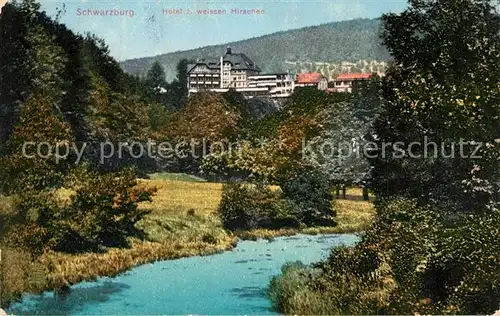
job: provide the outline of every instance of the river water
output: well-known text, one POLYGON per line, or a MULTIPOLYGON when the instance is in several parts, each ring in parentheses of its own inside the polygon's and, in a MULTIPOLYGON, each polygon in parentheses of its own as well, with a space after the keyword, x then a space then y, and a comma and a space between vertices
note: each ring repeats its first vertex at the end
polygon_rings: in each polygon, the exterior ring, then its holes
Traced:
POLYGON ((351 245, 358 241, 357 235, 347 234, 339 235, 298 235, 290 237, 280 237, 270 241, 263 240, 255 241, 241 241, 234 250, 210 256, 184 258, 175 260, 161 261, 140 266, 113 278, 103 277, 94 282, 82 282, 71 287, 71 291, 65 296, 57 296, 52 292, 46 292, 40 295, 26 295, 20 303, 14 303, 8 311, 9 314, 72 315, 176 314, 275 314, 266 295, 266 289, 272 276, 279 274, 282 266, 286 262, 299 260, 306 264, 318 261, 327 257, 332 247, 342 244, 351 245))

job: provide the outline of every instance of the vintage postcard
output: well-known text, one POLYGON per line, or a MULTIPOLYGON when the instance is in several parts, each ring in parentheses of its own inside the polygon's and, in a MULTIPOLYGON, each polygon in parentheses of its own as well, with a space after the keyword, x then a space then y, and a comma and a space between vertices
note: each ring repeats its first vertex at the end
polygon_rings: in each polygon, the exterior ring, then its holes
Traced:
POLYGON ((22 0, 0 0, 0 315, 431 315, 435 314, 498 315, 500 311, 500 1, 494 0, 22 0))

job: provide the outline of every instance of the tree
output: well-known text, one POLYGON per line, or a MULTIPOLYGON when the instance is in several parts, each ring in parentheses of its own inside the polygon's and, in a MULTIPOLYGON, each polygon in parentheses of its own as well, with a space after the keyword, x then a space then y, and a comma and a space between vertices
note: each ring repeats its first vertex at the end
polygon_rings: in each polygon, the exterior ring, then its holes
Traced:
MULTIPOLYGON (((68 147, 73 140, 70 127, 54 109, 54 101, 50 95, 46 95, 42 92, 33 96, 26 102, 8 143, 8 155, 0 157, 2 185, 0 191, 9 194, 13 194, 24 191, 40 190, 46 188, 58 187, 69 168, 68 157, 57 157, 54 146, 68 147), (43 150, 36 148, 43 143, 49 143, 48 147, 43 150), (30 148, 24 145, 31 144, 30 148), (36 156, 40 153, 43 157, 36 156)), ((67 153, 63 148, 60 153, 67 153)))
POLYGON ((165 71, 163 67, 159 61, 155 61, 147 73, 145 81, 146 88, 147 90, 147 94, 151 100, 162 104, 166 104, 166 95, 168 88, 167 83, 165 77, 165 71))
POLYGON ((432 233, 421 233, 422 240, 416 246, 405 234, 405 225, 421 225, 406 205, 390 212, 380 204, 377 210, 379 220, 376 226, 389 228, 385 233, 379 230, 373 233, 384 237, 382 244, 390 252, 398 254, 391 259, 399 290, 393 294, 394 298, 403 296, 407 301, 393 301, 394 308, 405 308, 425 311, 427 307, 431 314, 447 311, 464 314, 489 314, 498 309, 500 292, 500 258, 491 253, 498 253, 498 230, 494 223, 500 219, 500 150, 500 41, 500 17, 492 1, 482 0, 415 0, 407 10, 398 15, 392 14, 383 16, 384 29, 383 40, 396 61, 383 81, 384 102, 381 113, 375 124, 374 140, 378 148, 372 152, 377 156, 370 161, 373 167, 373 187, 381 201, 393 202, 401 198, 410 198, 419 209, 425 207, 433 212, 432 233), (414 302, 420 297, 428 297, 433 305, 425 307, 414 302), (425 249, 427 253, 422 257, 418 255, 419 249, 425 249), (384 144, 391 144, 384 155, 382 151, 384 144), (400 142, 399 150, 391 145, 400 142), (384 212, 393 219, 384 218, 384 212), (413 146, 410 154, 411 143, 421 146, 413 146))
POLYGON ((16 5, 9 2, 1 9, 2 13, 0 16, 0 40, 2 47, 0 50, 0 154, 10 134, 20 112, 22 103, 26 101, 31 82, 30 67, 30 62, 28 58, 28 51, 24 44, 24 39, 28 31, 26 23, 26 17, 16 5))
POLYGON ((148 110, 149 124, 152 132, 156 134, 156 138, 161 138, 163 133, 167 131, 172 118, 172 113, 166 109, 164 105, 157 103, 153 102, 148 105, 148 110))
MULTIPOLYGON (((62 110, 62 100, 65 93, 65 83, 64 72, 67 59, 62 48, 52 42, 50 33, 39 23, 45 16, 38 13, 39 5, 33 1, 25 1, 11 9, 18 11, 23 17, 19 20, 27 27, 23 34, 10 34, 14 36, 22 36, 16 40, 20 40, 27 47, 20 57, 25 59, 22 68, 30 73, 29 78, 25 87, 16 88, 22 98, 28 98, 25 102, 21 99, 14 102, 22 106, 19 118, 7 143, 6 154, 2 159, 5 165, 2 169, 5 174, 3 178, 8 179, 4 185, 4 191, 13 193, 22 190, 35 190, 47 187, 57 186, 68 167, 67 159, 70 152, 65 152, 65 157, 61 160, 52 149, 59 145, 68 148, 74 136, 70 125, 66 123, 62 110), (36 146, 42 143, 49 143, 49 148, 42 154, 47 158, 36 157, 28 158, 25 152, 27 143, 36 146)), ((6 73, 12 71, 12 66, 5 65, 6 73)))
POLYGON ((187 67, 190 62, 186 59, 182 59, 176 66, 177 74, 176 80, 171 83, 172 94, 171 92, 172 104, 173 108, 178 110, 184 106, 186 102, 188 94, 187 79, 187 71, 188 71, 187 67))
POLYGON ((232 138, 238 133, 242 117, 240 112, 231 107, 224 97, 220 94, 209 92, 200 92, 190 97, 185 107, 176 113, 173 125, 172 124, 170 135, 179 138, 195 139, 199 140, 206 139, 210 141, 215 141, 232 138))
POLYGON ((499 203, 499 181, 500 177, 499 158, 500 108, 500 18, 489 0, 411 1, 411 7, 400 15, 390 14, 383 17, 384 28, 383 40, 396 61, 384 79, 383 95, 385 100, 380 117, 375 124, 375 140, 378 145, 377 157, 371 161, 374 167, 373 184, 379 197, 398 195, 419 199, 423 203, 429 202, 442 210, 448 210, 453 213, 482 212, 492 203, 499 203), (383 144, 393 144, 403 142, 406 148, 413 141, 423 145, 412 149, 414 155, 422 155, 421 159, 409 158, 408 149, 403 157, 393 158, 398 154, 394 148, 389 148, 383 158, 381 150, 383 144), (475 154, 481 158, 471 159, 477 146, 472 144, 460 145, 461 139, 464 143, 472 141, 483 144, 475 154), (434 142, 438 146, 423 146, 425 138, 428 143, 434 142))
POLYGON ((353 83, 352 96, 350 103, 351 108, 356 119, 371 124, 379 114, 381 109, 383 99, 382 94, 382 82, 380 77, 375 76, 366 81, 361 81, 353 83))
POLYGON ((279 293, 280 312, 292 311, 307 314, 491 314, 500 307, 499 205, 500 151, 500 18, 491 0, 411 0, 409 8, 401 13, 384 15, 382 19, 384 25, 383 40, 395 60, 382 82, 383 103, 372 133, 368 134, 375 147, 369 152, 373 178, 372 182, 377 198, 375 220, 355 247, 335 249, 327 260, 315 266, 321 270, 306 278, 307 291, 294 290, 289 287, 279 293), (477 146, 457 147, 461 140, 482 142, 477 152, 480 157, 471 157, 477 146), (425 137, 430 142, 436 142, 436 147, 424 147, 425 137), (305 304, 301 297, 313 298, 313 304, 305 304), (441 150, 442 143, 446 144, 446 157, 441 150))
POLYGON ((304 152, 305 162, 321 170, 327 177, 331 184, 337 186, 337 194, 339 186, 344 188, 348 185, 358 185, 365 184, 368 178, 370 168, 369 164, 364 155, 365 135, 369 133, 370 123, 362 121, 356 118, 354 111, 350 109, 351 104, 346 102, 342 102, 333 105, 322 111, 319 117, 323 118, 320 124, 323 128, 319 135, 309 140, 304 152))

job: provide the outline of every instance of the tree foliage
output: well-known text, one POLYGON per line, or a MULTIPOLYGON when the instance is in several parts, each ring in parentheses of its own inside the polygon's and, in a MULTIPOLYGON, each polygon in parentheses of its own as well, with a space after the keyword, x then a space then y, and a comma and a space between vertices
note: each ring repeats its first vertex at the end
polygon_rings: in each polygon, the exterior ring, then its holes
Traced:
POLYGON ((491 202, 499 202, 498 136, 500 132, 498 121, 500 114, 500 52, 500 21, 489 1, 412 1, 412 6, 400 15, 386 15, 383 19, 385 27, 384 42, 395 58, 395 65, 384 79, 384 104, 381 115, 375 126, 377 144, 403 142, 407 146, 412 142, 419 142, 422 146, 414 148, 414 153, 424 155, 423 159, 405 157, 393 159, 394 150, 389 149, 383 159, 379 147, 378 158, 372 161, 375 167, 374 184, 379 196, 401 195, 420 199, 425 202, 430 202, 444 209, 457 212, 482 211, 491 202), (460 147, 460 140, 482 144, 476 152, 478 146, 469 144, 460 147), (436 143, 436 147, 424 148, 424 139, 436 143))
MULTIPOLYGON (((375 221, 355 247, 334 250, 329 258, 318 265, 314 274, 303 269, 300 279, 295 271, 274 281, 274 299, 281 312, 300 314, 490 314, 498 310, 500 293, 499 203, 500 153, 498 149, 500 118, 500 19, 492 0, 412 0, 408 9, 399 14, 383 15, 383 41, 396 60, 381 83, 382 97, 380 111, 376 111, 373 129, 368 135, 377 148, 370 151, 373 178, 371 184, 377 195, 375 221), (467 145, 460 148, 459 142, 481 143, 480 147, 467 145), (437 145, 425 147, 425 139, 437 145), (287 285, 299 280, 294 289, 287 285), (413 142, 422 145, 410 147, 413 142), (398 142, 403 146, 393 147, 398 142)), ((371 108, 354 106, 354 114, 361 109, 365 112, 371 108)))
POLYGON ((171 137, 202 140, 206 139, 210 141, 216 141, 230 138, 238 133, 242 117, 240 112, 231 107, 224 97, 216 93, 205 92, 207 93, 197 93, 190 98, 183 109, 175 114, 175 118, 170 133, 171 137))

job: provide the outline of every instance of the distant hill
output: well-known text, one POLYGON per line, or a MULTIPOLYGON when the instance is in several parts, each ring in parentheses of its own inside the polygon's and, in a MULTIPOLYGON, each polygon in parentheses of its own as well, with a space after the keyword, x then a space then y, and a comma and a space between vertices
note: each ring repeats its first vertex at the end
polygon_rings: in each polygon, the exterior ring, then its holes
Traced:
POLYGON ((357 19, 348 21, 336 22, 280 32, 235 42, 210 46, 184 51, 179 51, 156 56, 128 60, 121 62, 122 69, 132 74, 144 74, 156 59, 165 67, 168 82, 175 78, 175 68, 178 62, 184 58, 195 60, 204 57, 217 57, 224 54, 227 46, 231 46, 233 51, 245 53, 249 57, 265 72, 288 71, 294 72, 313 71, 318 71, 331 78, 341 72, 354 71, 374 71, 383 72, 386 66, 386 62, 390 60, 390 56, 386 49, 381 45, 379 37, 380 19, 357 19))

